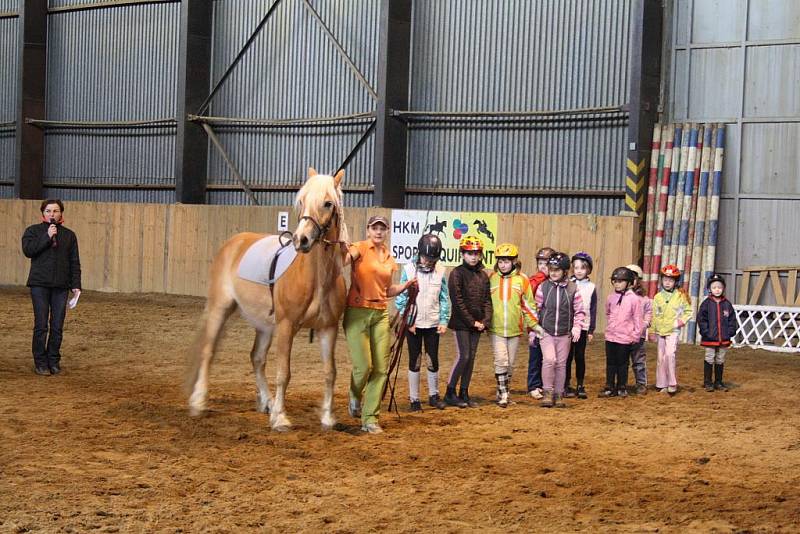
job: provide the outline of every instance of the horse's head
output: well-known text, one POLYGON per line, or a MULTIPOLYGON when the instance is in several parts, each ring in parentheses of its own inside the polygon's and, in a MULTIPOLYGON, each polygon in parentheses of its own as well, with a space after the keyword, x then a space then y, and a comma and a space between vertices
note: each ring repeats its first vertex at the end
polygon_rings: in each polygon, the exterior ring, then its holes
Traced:
POLYGON ((338 235, 342 227, 341 214, 342 206, 341 202, 342 194, 340 185, 345 172, 341 169, 335 176, 321 175, 313 168, 309 168, 308 178, 305 184, 298 192, 295 202, 295 207, 299 217, 299 221, 292 238, 295 249, 299 252, 305 253, 309 252, 314 244, 325 237, 331 229, 335 229, 337 235, 333 238, 337 240, 347 237, 338 235))

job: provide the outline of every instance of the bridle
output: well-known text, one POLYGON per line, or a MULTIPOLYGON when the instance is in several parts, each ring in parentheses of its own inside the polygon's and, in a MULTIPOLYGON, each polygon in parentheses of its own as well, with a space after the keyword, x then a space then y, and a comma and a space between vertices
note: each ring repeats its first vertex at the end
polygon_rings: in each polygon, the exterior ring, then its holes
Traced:
POLYGON ((324 224, 320 224, 315 218, 309 215, 304 215, 298 218, 298 226, 302 221, 307 220, 314 226, 316 233, 314 240, 314 245, 318 242, 322 242, 325 244, 326 248, 332 245, 346 246, 346 242, 339 240, 339 234, 341 232, 341 228, 337 233, 336 240, 332 241, 325 238, 325 236, 333 225, 335 221, 339 221, 339 209, 334 204, 333 212, 326 222, 324 224))

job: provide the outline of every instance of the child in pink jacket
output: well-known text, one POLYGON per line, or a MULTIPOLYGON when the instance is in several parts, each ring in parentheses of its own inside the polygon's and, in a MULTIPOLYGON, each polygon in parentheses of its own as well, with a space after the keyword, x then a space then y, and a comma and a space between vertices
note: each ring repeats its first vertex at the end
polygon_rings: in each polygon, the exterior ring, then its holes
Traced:
POLYGON ((599 396, 603 397, 611 397, 616 396, 627 397, 628 360, 638 345, 643 327, 643 314, 641 298, 632 289, 636 275, 633 271, 625 267, 619 267, 613 271, 611 279, 615 291, 608 296, 606 304, 607 323, 605 336, 606 344, 606 386, 599 396))

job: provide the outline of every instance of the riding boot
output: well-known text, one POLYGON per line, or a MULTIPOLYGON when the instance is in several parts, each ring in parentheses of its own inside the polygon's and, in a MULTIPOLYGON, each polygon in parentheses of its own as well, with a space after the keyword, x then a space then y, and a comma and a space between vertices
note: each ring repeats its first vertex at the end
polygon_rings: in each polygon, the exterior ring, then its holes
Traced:
POLYGON ((467 404, 460 398, 456 396, 454 387, 448 387, 445 396, 444 401, 447 405, 462 408, 466 408, 467 404))
POLYGON ((710 392, 714 391, 714 386, 712 380, 712 375, 713 365, 705 360, 704 362, 704 385, 705 391, 710 392))
POLYGON ((465 403, 467 407, 474 408, 479 407, 476 401, 470 399, 467 389, 461 389, 459 394, 459 398, 465 403))
POLYGON ((715 364, 714 369, 715 381, 714 385, 715 389, 723 391, 728 391, 728 387, 724 384, 723 379, 724 364, 715 364))
POLYGON ((507 374, 503 373, 495 374, 497 383, 497 402, 499 406, 503 407, 507 407, 509 394, 508 391, 507 374))

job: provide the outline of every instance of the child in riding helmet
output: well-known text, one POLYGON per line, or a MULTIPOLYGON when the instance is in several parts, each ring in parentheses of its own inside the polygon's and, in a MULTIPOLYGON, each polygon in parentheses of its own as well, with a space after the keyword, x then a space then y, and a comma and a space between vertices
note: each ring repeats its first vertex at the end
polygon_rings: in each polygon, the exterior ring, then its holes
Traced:
MULTIPOLYGON (((530 396, 538 400, 542 399, 543 386, 542 381, 542 353, 538 338, 533 331, 529 331, 529 355, 527 379, 527 390, 530 396)), ((531 285, 531 292, 535 295, 539 285, 546 280, 548 271, 547 262, 555 250, 549 247, 544 247, 539 249, 536 255, 537 265, 537 269, 535 273, 528 278, 531 285)))
POLYGON ((670 264, 661 268, 661 289, 655 296, 653 300, 653 319, 652 330, 656 338, 658 349, 656 380, 656 386, 660 391, 674 395, 677 391, 676 362, 676 355, 677 345, 681 330, 691 318, 691 306, 685 291, 677 287, 682 273, 676 265, 670 264))
MULTIPOLYGON (((443 410, 444 404, 439 395, 438 382, 439 360, 438 356, 439 336, 445 333, 450 315, 450 306, 445 268, 438 264, 442 250, 442 242, 436 234, 422 235, 418 243, 418 252, 413 261, 405 265, 401 272, 400 284, 412 279, 417 279, 416 316, 410 319, 406 338, 409 352, 409 368, 408 373, 410 405, 411 411, 420 411, 420 377, 421 357, 423 345, 428 358, 427 379, 430 406, 443 410)), ((398 313, 402 315, 408 303, 408 293, 403 292, 395 300, 398 313)))
POLYGON ((497 402, 500 407, 507 407, 509 400, 510 380, 520 337, 526 328, 533 330, 541 330, 536 319, 536 309, 528 278, 521 271, 521 264, 518 260, 518 248, 512 244, 505 243, 497 246, 495 251, 496 261, 493 271, 489 276, 493 315, 489 331, 494 353, 495 376, 497 383, 497 402))
POLYGON ((569 256, 563 253, 555 253, 548 259, 548 278, 537 289, 535 298, 539 313, 539 322, 544 331, 539 341, 543 355, 542 376, 544 392, 540 407, 565 407, 562 398, 566 372, 566 363, 571 347, 571 343, 579 340, 586 318, 580 293, 575 283, 568 280, 568 272, 571 264, 569 256))
POLYGON ((572 345, 566 366, 565 397, 570 398, 576 396, 586 400, 587 396, 584 386, 585 370, 585 352, 587 343, 592 340, 596 324, 597 296, 595 284, 589 280, 589 276, 593 269, 593 261, 590 255, 584 252, 578 252, 572 257, 573 275, 570 279, 576 284, 581 295, 582 303, 588 321, 584 321, 580 339, 572 345), (577 389, 570 388, 570 378, 573 359, 575 361, 576 373, 575 372, 577 389))
POLYGON ((611 281, 615 291, 607 296, 606 307, 607 323, 605 335, 606 355, 606 386, 599 396, 604 397, 611 397, 616 396, 627 397, 628 360, 638 344, 642 330, 643 319, 642 304, 640 297, 632 291, 636 276, 635 273, 626 267, 618 267, 612 272, 611 281))
POLYGON ((647 295, 641 283, 644 274, 641 268, 635 264, 631 264, 626 267, 635 273, 636 279, 632 290, 640 297, 642 303, 643 319, 643 328, 639 342, 631 354, 631 364, 636 384, 636 394, 646 394, 647 390, 646 343, 646 334, 652 320, 652 301, 647 295))
POLYGON ((722 380, 726 353, 738 329, 738 323, 733 306, 724 296, 725 286, 725 279, 718 274, 714 274, 708 279, 707 286, 710 295, 699 306, 697 321, 701 338, 701 345, 705 347, 704 376, 704 386, 706 391, 722 390, 727 392, 727 387, 722 380), (714 375, 714 381, 712 384, 712 370, 714 375))
POLYGON ((475 235, 467 235, 461 238, 459 245, 462 256, 462 264, 453 269, 448 280, 448 287, 452 305, 452 311, 448 327, 454 331, 456 346, 456 359, 450 372, 445 400, 446 404, 462 408, 478 406, 470 399, 468 391, 480 336, 491 324, 492 310, 489 281, 482 262, 483 242, 475 235), (460 382, 459 395, 455 394, 460 382))

